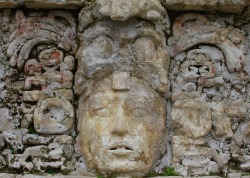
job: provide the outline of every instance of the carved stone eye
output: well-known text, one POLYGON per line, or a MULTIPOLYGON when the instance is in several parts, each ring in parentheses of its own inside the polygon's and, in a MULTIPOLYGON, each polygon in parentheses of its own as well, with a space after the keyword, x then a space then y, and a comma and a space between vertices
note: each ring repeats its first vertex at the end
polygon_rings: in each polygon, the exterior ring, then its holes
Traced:
POLYGON ((96 110, 95 109, 94 114, 95 116, 104 117, 109 117, 110 115, 110 110, 106 108, 101 108, 96 110))
POLYGON ((103 36, 99 36, 101 37, 97 37, 93 42, 91 46, 91 49, 93 49, 92 53, 95 58, 99 58, 106 59, 110 58, 113 52, 112 40, 110 38, 103 36))
POLYGON ((148 115, 148 111, 144 108, 133 108, 130 112, 131 115, 136 118, 141 118, 147 115, 148 115))
POLYGON ((136 52, 136 56, 138 61, 150 61, 153 57, 156 51, 156 46, 152 40, 148 38, 140 38, 139 40, 138 38, 134 44, 135 52, 136 52))

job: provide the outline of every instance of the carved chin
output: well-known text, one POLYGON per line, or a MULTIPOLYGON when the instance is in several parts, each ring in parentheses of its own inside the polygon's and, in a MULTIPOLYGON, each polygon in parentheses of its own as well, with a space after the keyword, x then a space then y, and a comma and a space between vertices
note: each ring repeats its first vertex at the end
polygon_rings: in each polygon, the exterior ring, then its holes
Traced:
POLYGON ((131 175, 142 176, 146 174, 150 171, 158 157, 157 153, 156 153, 155 149, 146 146, 138 148, 139 145, 135 146, 125 143, 112 144, 109 146, 105 145, 105 146, 92 143, 91 145, 87 144, 83 144, 82 143, 82 153, 85 158, 88 168, 94 171, 109 174, 107 173, 111 173, 117 175, 131 175), (87 146, 83 146, 84 145, 89 145, 87 146))
POLYGON ((91 169, 93 169, 98 172, 105 173, 112 173, 118 175, 126 174, 126 175, 130 174, 131 175, 143 175, 149 172, 150 168, 151 168, 154 161, 153 160, 151 156, 147 154, 147 156, 144 152, 136 153, 131 152, 122 148, 119 148, 119 149, 112 153, 111 151, 105 151, 109 153, 107 154, 106 154, 102 151, 97 154, 91 153, 90 152, 88 158, 94 158, 92 159, 88 159, 87 162, 87 166, 91 169))

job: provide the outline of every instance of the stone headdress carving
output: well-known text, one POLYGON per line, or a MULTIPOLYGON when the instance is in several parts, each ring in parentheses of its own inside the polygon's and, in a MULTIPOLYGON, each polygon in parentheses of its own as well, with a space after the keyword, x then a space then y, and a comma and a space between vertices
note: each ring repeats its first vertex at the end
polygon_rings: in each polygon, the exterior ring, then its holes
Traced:
POLYGON ((156 90, 165 94, 169 87, 169 83, 167 77, 169 62, 169 57, 166 50, 166 40, 165 36, 170 27, 169 19, 166 10, 161 6, 160 2, 153 0, 148 0, 138 1, 132 0, 128 1, 126 0, 118 1, 114 0, 110 1, 97 0, 82 10, 79 16, 79 37, 81 44, 76 56, 78 60, 78 70, 75 76, 75 90, 77 94, 83 93, 87 88, 91 88, 92 82, 102 78, 108 75, 123 72, 127 72, 123 75, 131 75, 145 80, 156 90), (119 30, 114 26, 122 26, 122 22, 119 21, 126 21, 126 27, 128 32, 126 39, 131 38, 130 41, 117 42, 121 39, 117 34, 119 30), (95 41, 96 37, 101 36, 100 34, 103 34, 105 39, 97 39, 100 41, 95 41), (144 41, 150 38, 154 40, 151 44, 144 41), (111 19, 116 25, 110 23, 109 19, 111 19), (95 45, 91 48, 87 48, 91 45, 95 45), (147 54, 143 54, 145 50, 147 54), (95 26, 92 25, 95 21, 95 26))
POLYGON ((79 25, 78 30, 81 32, 87 27, 91 24, 95 22, 104 18, 110 18, 115 21, 125 21, 132 17, 136 17, 149 21, 156 21, 160 19, 161 19, 161 23, 165 26, 166 30, 170 28, 170 24, 168 16, 165 9, 164 8, 158 0, 143 0, 139 1, 135 0, 107 0, 109 1, 103 0, 96 0, 90 2, 86 4, 86 6, 81 12, 79 16, 79 25))

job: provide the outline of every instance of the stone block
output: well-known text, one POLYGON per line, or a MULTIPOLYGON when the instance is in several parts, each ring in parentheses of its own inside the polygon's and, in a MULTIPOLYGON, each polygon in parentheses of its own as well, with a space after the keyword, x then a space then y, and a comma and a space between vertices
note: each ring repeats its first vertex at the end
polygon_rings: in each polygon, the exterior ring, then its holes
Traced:
POLYGON ((68 175, 70 176, 60 176, 60 178, 94 178, 96 177, 83 176, 72 176, 68 175))
POLYGON ((241 178, 242 173, 228 173, 227 177, 230 178, 241 178))
POLYGON ((23 101, 33 102, 37 102, 38 101, 46 98, 46 96, 44 92, 42 91, 36 90, 32 90, 34 91, 24 91, 23 94, 23 101))
POLYGON ((185 0, 161 0, 161 1, 167 9, 178 10, 187 11, 185 10, 208 11, 214 11, 216 10, 226 12, 238 13, 242 12, 244 8, 248 5, 249 5, 249 2, 245 0, 232 1, 230 0, 185 0))
POLYGON ((0 178, 15 178, 15 175, 13 174, 1 173, 0 176, 0 178))
POLYGON ((14 178, 35 178, 35 175, 31 174, 27 174, 25 175, 16 175, 16 177, 14 178))
POLYGON ((58 8, 71 9, 75 9, 79 8, 84 7, 86 1, 84 0, 25 0, 25 7, 30 8, 42 8, 53 9, 58 8))
POLYGON ((10 110, 7 108, 1 108, 0 111, 0 131, 9 130, 15 129, 14 128, 14 123, 10 121, 13 119, 10 115, 10 110))
POLYGON ((130 88, 130 73, 128 72, 117 72, 113 73, 113 89, 116 90, 120 91, 121 90, 129 90, 130 88))
POLYGON ((24 6, 27 8, 41 9, 42 8, 52 9, 58 8, 71 9, 75 9, 79 8, 84 7, 85 3, 85 0, 47 0, 25 0, 21 1, 11 0, 5 1, 7 0, 0 0, 0 7, 3 8, 15 8, 20 6, 24 6))

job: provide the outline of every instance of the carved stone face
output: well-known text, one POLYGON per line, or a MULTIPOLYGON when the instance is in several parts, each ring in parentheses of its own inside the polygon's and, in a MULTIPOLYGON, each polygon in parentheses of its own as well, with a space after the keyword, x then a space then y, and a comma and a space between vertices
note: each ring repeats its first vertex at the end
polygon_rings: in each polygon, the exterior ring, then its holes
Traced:
POLYGON ((127 23, 107 20, 101 21, 85 30, 83 34, 80 38, 82 42, 77 54, 78 62, 78 68, 75 79, 76 92, 81 94, 78 106, 78 126, 81 150, 88 167, 98 172, 115 174, 120 175, 143 175, 150 171, 165 150, 164 142, 166 137, 165 119, 166 115, 165 100, 159 93, 166 93, 168 86, 167 71, 169 60, 167 53, 164 49, 165 42, 163 33, 150 23, 131 19, 125 22, 127 23))
POLYGON ((80 134, 81 149, 89 167, 103 173, 113 173, 121 175, 126 174, 140 175, 149 172, 155 162, 159 159, 160 153, 164 150, 163 146, 166 134, 165 121, 166 112, 164 99, 160 97, 158 93, 141 80, 132 77, 130 83, 130 90, 117 91, 113 90, 111 77, 100 80, 95 84, 94 89, 89 97, 85 97, 82 95, 79 101, 78 116, 79 121, 78 126, 80 134))

